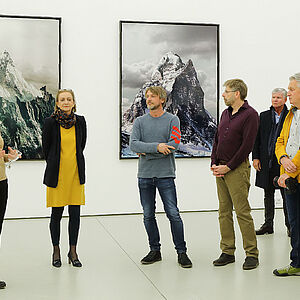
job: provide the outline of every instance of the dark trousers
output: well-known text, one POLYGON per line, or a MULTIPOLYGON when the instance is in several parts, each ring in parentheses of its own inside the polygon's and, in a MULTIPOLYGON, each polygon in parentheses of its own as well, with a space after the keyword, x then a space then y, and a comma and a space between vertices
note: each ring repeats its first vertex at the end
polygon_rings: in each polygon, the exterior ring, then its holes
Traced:
MULTIPOLYGON (((275 201, 274 197, 275 193, 275 188, 273 182, 274 177, 278 176, 278 171, 279 170, 271 168, 269 174, 269 182, 268 186, 264 190, 264 197, 265 217, 265 223, 269 226, 273 227, 275 208, 275 201)), ((289 228, 290 226, 289 227, 288 215, 286 205, 286 199, 285 195, 284 190, 283 188, 280 188, 280 192, 283 200, 283 207, 286 227, 289 228)))
POLYGON ((160 236, 155 216, 156 202, 156 188, 158 191, 162 200, 166 214, 170 222, 173 241, 176 249, 178 253, 183 253, 187 251, 184 235, 183 223, 178 210, 177 203, 176 186, 175 188, 174 178, 158 178, 138 178, 138 183, 141 203, 143 208, 144 218, 144 223, 148 236, 150 250, 155 251, 160 250, 160 236))
POLYGON ((0 235, 2 231, 2 227, 5 213, 7 205, 8 193, 8 186, 7 179, 0 181, 0 235))
POLYGON ((286 193, 286 201, 289 220, 290 224, 291 238, 291 243, 292 249, 290 255, 291 262, 291 266, 292 266, 296 268, 300 268, 300 183, 298 183, 297 190, 296 192, 292 194, 286 193))
MULTIPOLYGON (((80 224, 80 205, 70 205, 68 206, 69 218, 69 224, 68 228, 69 236, 69 245, 76 246, 77 244, 78 237, 80 224)), ((60 237, 60 224, 63 213, 64 207, 52 207, 52 211, 50 221, 50 232, 53 246, 55 246, 59 245, 60 237)))

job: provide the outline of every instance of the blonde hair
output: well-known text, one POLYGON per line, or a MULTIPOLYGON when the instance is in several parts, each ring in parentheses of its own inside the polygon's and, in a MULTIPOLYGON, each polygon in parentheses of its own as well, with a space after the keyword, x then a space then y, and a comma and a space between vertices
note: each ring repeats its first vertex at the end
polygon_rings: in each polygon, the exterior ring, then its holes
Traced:
POLYGON ((57 93, 56 98, 54 112, 55 112, 60 108, 57 105, 58 99, 60 94, 66 92, 70 93, 72 96, 74 104, 74 107, 72 109, 73 112, 76 112, 76 106, 75 95, 73 91, 74 90, 68 89, 59 89, 57 93))
POLYGON ((145 92, 145 98, 148 91, 149 91, 155 95, 159 96, 160 99, 164 99, 165 100, 163 104, 163 108, 166 104, 167 96, 166 90, 162 87, 160 86, 150 86, 152 87, 148 87, 145 92))

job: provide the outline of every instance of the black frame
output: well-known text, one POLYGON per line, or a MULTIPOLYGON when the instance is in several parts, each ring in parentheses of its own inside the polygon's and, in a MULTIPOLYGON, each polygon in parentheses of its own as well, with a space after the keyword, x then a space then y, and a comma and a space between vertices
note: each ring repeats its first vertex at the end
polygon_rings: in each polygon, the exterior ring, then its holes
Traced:
MULTIPOLYGON (((219 65, 220 63, 220 25, 211 23, 195 23, 173 22, 169 22, 147 21, 120 20, 119 23, 119 159, 136 159, 139 157, 122 157, 122 115, 122 72, 123 68, 122 61, 122 56, 123 52, 122 45, 122 25, 130 23, 137 24, 156 24, 161 25, 159 24, 166 25, 186 25, 207 26, 211 26, 216 27, 217 42, 216 49, 217 58, 216 74, 217 78, 216 89, 216 124, 218 127, 219 121, 219 111, 220 81, 219 65)), ((177 157, 180 158, 194 158, 209 157, 207 156, 191 156, 187 157, 177 157)))

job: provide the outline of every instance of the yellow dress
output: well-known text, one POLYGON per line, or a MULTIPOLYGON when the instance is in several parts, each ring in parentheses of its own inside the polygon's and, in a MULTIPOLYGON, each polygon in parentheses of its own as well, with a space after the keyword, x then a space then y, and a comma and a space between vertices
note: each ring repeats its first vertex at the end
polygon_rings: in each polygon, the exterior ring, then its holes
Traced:
POLYGON ((85 203, 84 184, 81 185, 79 179, 77 162, 76 157, 76 145, 75 126, 73 126, 69 129, 66 129, 60 126, 61 140, 61 144, 60 163, 58 183, 57 188, 47 187, 47 207, 60 207, 68 205, 84 205, 85 203))

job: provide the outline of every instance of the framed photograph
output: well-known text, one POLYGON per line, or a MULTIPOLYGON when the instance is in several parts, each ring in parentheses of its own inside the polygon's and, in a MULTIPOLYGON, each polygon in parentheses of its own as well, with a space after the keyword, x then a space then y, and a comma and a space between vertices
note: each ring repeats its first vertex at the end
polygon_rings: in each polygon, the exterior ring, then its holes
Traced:
POLYGON ((0 128, 0 132, 5 144, 5 147, 9 146, 22 152, 22 159, 43 159, 41 144, 42 127, 45 118, 50 116, 53 112, 55 103, 55 95, 60 87, 61 77, 61 18, 49 17, 12 16, 0 15, 0 128))
POLYGON ((177 23, 120 21, 120 158, 137 158, 136 154, 129 149, 129 140, 133 124, 136 118, 148 113, 145 96, 146 88, 152 86, 162 86, 167 92, 167 98, 165 110, 179 117, 181 126, 181 142, 175 157, 206 157, 211 155, 213 141, 216 130, 219 111, 219 24, 211 24, 177 23))

